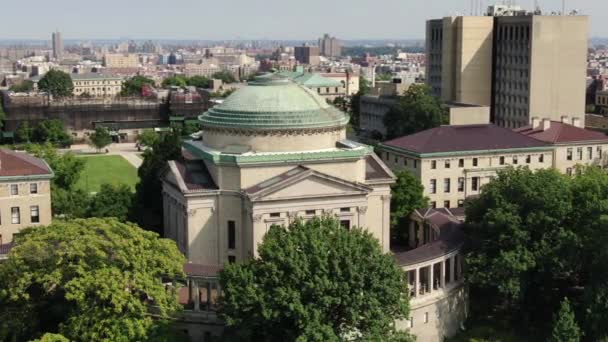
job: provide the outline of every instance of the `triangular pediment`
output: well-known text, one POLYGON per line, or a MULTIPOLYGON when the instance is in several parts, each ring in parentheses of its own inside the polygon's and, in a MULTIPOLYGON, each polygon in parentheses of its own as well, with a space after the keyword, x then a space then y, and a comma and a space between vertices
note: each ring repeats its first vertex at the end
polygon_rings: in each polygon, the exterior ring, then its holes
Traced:
MULTIPOLYGON (((348 181, 317 172, 309 169, 304 170, 302 168, 293 170, 301 170, 292 177, 289 177, 276 182, 270 186, 264 187, 256 186, 255 188, 260 190, 249 194, 250 199, 255 200, 279 200, 284 199, 325 197, 342 196, 365 195, 372 191, 372 189, 364 185, 348 181)), ((273 179, 268 180, 259 184, 263 184, 273 180, 273 179)))

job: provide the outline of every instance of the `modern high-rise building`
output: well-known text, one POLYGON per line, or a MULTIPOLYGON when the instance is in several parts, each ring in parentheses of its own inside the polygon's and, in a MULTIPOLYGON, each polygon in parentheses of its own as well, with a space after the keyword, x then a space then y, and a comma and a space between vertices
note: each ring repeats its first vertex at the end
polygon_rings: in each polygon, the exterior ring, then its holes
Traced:
POLYGON ((338 39, 334 37, 330 37, 329 34, 325 34, 322 38, 319 39, 319 43, 320 51, 321 55, 327 57, 337 57, 341 56, 342 48, 342 44, 338 39))
POLYGON ((52 33, 52 42, 53 58, 57 59, 61 59, 64 49, 62 37, 60 32, 57 31, 52 33))
POLYGON ((305 46, 296 46, 294 49, 294 57, 296 61, 302 64, 313 65, 317 65, 320 63, 319 52, 319 46, 309 46, 303 45, 305 46))
POLYGON ((493 16, 450 17, 427 21, 427 82, 435 95, 447 102, 457 102, 491 106, 491 116, 494 123, 504 127, 515 128, 529 125, 534 117, 560 121, 562 117, 579 118, 584 125, 585 115, 585 88, 588 20, 587 16, 569 15, 555 15, 547 16, 515 11, 513 15, 493 16))

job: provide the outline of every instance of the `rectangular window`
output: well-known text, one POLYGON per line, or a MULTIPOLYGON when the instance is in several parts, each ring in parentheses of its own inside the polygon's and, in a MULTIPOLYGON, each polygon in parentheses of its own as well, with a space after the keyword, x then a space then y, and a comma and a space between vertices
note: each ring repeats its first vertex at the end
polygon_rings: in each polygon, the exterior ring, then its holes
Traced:
POLYGON ((505 163, 505 157, 503 156, 502 155, 499 159, 499 163, 500 165, 504 165, 505 163))
POLYGON ((39 211, 39 207, 37 206, 30 206, 30 213, 31 223, 38 223, 40 222, 39 211))
POLYGON ((518 157, 513 157, 513 164, 516 165, 518 164, 518 157))
POLYGON ((344 208, 340 208, 340 212, 345 213, 347 213, 351 211, 350 208, 346 207, 344 208))
POLYGON ((449 169, 451 166, 450 160, 446 160, 445 163, 445 165, 444 165, 446 169, 449 169))
POLYGON ((478 158, 473 158, 473 162, 472 163, 474 167, 478 166, 478 158))
POLYGON ((30 194, 37 194, 38 192, 37 183, 30 183, 30 194))
POLYGON ((436 161, 434 160, 432 161, 431 162, 431 169, 436 169, 436 161))
POLYGON ((459 167, 462 168, 464 167, 464 159, 459 159, 459 167))
POLYGON ((450 201, 448 200, 446 201, 444 201, 444 208, 450 208, 450 201))
POLYGON ((412 317, 410 317, 410 328, 413 328, 414 326, 414 318, 412 317))
POLYGON ((11 223, 14 224, 20 224, 20 208, 18 207, 12 207, 11 210, 11 223))
POLYGON ((544 163, 544 154, 540 154, 539 157, 539 163, 544 163))
POLYGON ((232 255, 229 255, 228 258, 229 263, 232 264, 236 262, 236 257, 232 255))
POLYGON ((429 316, 428 312, 425 312, 424 317, 424 322, 425 324, 429 322, 429 316))
POLYGON ((394 160, 395 164, 398 164, 398 156, 395 156, 394 160))
POLYGON ((567 160, 573 160, 573 150, 572 148, 568 148, 567 151, 567 160))
POLYGON ((413 167, 416 168, 417 168, 417 160, 414 160, 414 164, 413 167))
POLYGON ((567 168, 566 172, 568 176, 572 176, 573 171, 572 168, 567 168))
POLYGON ((316 213, 316 211, 314 210, 306 210, 305 213, 307 215, 315 215, 316 213))
POLYGON ((444 181, 444 193, 450 193, 451 187, 451 182, 450 178, 445 178, 444 181))
POLYGON ((600 146, 598 146, 597 149, 596 148, 598 158, 600 158, 601 160, 602 156, 602 147, 600 146))
POLYGON ((350 230, 350 220, 340 220, 340 223, 341 227, 347 230, 350 230))
POLYGON ((459 179, 458 177, 458 192, 464 192, 465 184, 465 179, 464 177, 460 177, 459 179))
POLYGON ((404 166, 407 166, 408 164, 407 157, 406 159, 404 156, 403 161, 404 166))
POLYGON ((458 200, 458 207, 460 208, 464 207, 464 200, 458 200))
POLYGON ((435 179, 431 179, 430 182, 430 187, 429 191, 431 194, 435 194, 436 192, 436 181, 435 179))
POLYGON ((526 158, 526 164, 530 164, 531 162, 531 155, 527 155, 526 158))
POLYGON ((433 201, 431 202, 430 203, 430 207, 434 209, 436 208, 436 203, 437 202, 433 201))
POLYGON ((281 216, 281 214, 276 212, 274 213, 270 213, 269 217, 270 216, 272 218, 280 218, 281 216))
POLYGON ((577 156, 578 160, 582 160, 583 158, 583 149, 582 147, 578 147, 577 150, 577 156))
POLYGON ((592 160, 593 158, 593 148, 591 147, 587 147, 587 158, 588 160, 592 160))
POLYGON ((478 191, 479 189, 479 177, 474 177, 470 180, 472 180, 471 184, 473 192, 474 191, 478 191))
POLYGON ((11 195, 15 196, 18 195, 18 185, 16 184, 11 184, 10 188, 11 190, 11 195))
POLYGON ((229 220, 228 223, 228 249, 235 249, 236 241, 236 225, 235 221, 229 220))

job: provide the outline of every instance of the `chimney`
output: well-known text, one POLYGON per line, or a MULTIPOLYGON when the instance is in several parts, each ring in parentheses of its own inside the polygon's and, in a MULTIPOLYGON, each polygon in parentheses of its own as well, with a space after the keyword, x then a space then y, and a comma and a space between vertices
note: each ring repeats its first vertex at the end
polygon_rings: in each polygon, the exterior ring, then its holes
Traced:
POLYGON ((569 123, 568 116, 561 116, 561 123, 566 124, 568 124, 569 123))
POLYGON ((533 117, 532 120, 532 128, 535 129, 539 127, 540 125, 540 119, 537 117, 533 117))
POLYGON ((576 127, 582 128, 581 125, 581 119, 576 117, 572 119, 572 125, 576 127))
POLYGON ((542 122, 542 130, 545 131, 549 129, 551 125, 551 120, 549 119, 543 119, 542 122))

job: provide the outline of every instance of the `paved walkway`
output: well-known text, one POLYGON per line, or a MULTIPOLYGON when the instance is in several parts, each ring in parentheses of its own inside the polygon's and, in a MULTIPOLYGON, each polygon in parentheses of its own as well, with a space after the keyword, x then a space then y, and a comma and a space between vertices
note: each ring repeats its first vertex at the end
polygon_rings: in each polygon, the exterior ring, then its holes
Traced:
MULTIPOLYGON (((140 167, 143 161, 141 157, 138 154, 140 153, 135 146, 135 143, 113 143, 107 147, 108 151, 107 155, 120 155, 132 165, 136 168, 140 167)), ((85 144, 79 144, 77 145, 72 145, 69 149, 75 152, 86 153, 94 153, 97 151, 90 146, 85 144)))

